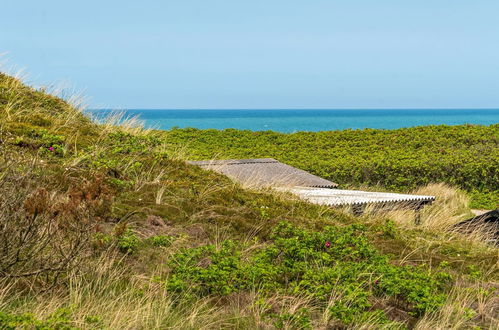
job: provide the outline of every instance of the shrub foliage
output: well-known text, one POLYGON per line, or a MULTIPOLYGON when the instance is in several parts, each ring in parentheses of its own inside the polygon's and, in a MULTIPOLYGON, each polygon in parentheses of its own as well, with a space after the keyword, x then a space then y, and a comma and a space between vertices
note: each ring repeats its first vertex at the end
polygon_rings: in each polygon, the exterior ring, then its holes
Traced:
POLYGON ((268 243, 263 247, 246 252, 247 247, 227 239, 218 248, 213 245, 207 245, 196 248, 186 249, 174 255, 170 262, 171 274, 165 284, 168 291, 200 296, 219 295, 227 295, 244 291, 256 290, 264 296, 274 293, 299 294, 309 297, 328 312, 335 319, 348 324, 359 318, 367 318, 373 313, 382 313, 373 307, 374 297, 389 297, 400 307, 415 315, 436 310, 445 300, 443 289, 450 276, 445 273, 433 273, 422 268, 392 264, 387 256, 380 253, 370 244, 365 234, 365 228, 360 225, 351 225, 344 227, 326 227, 321 231, 311 231, 298 228, 288 223, 280 223, 274 230, 268 243))

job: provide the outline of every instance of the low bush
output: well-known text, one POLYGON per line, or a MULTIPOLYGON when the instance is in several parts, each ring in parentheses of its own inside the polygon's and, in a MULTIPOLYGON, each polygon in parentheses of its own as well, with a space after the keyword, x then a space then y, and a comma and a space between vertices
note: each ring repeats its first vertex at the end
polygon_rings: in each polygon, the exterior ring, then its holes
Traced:
POLYGON ((122 234, 118 236, 117 241, 117 245, 120 251, 124 253, 131 254, 136 253, 139 248, 141 241, 140 239, 135 232, 131 229, 126 229, 126 231, 122 234))
POLYGON ((170 246, 173 240, 172 236, 158 235, 156 236, 150 237, 148 240, 148 242, 154 246, 159 247, 166 247, 170 246))
POLYGON ((367 240, 364 226, 352 225, 344 227, 326 227, 321 231, 312 231, 300 229, 288 223, 280 223, 273 231, 269 244, 263 247, 248 249, 248 247, 230 240, 224 241, 219 248, 209 245, 184 250, 174 255, 169 264, 171 272, 164 285, 169 292, 187 295, 202 296, 219 295, 223 296, 244 291, 256 290, 264 296, 278 293, 306 295, 328 312, 331 317, 344 324, 349 324, 356 320, 369 318, 373 313, 378 314, 383 312, 373 307, 374 298, 381 297, 391 299, 401 308, 416 316, 431 311, 435 311, 445 300, 444 288, 449 279, 449 275, 445 273, 432 272, 424 268, 392 264, 387 256, 381 254, 367 240))
POLYGON ((39 279, 46 283, 53 283, 61 274, 77 263, 83 255, 98 224, 109 210, 109 202, 107 189, 102 180, 97 179, 75 185, 65 194, 53 193, 44 188, 32 185, 38 181, 33 173, 34 169, 24 169, 22 174, 13 169, 7 168, 0 176, 0 239, 2 250, 0 257, 0 273, 1 277, 22 278, 30 277, 39 279))
POLYGON ((73 323, 70 318, 72 313, 67 309, 60 309, 50 315, 45 319, 41 320, 30 314, 13 314, 5 313, 0 311, 0 329, 4 330, 27 329, 52 329, 65 330, 78 329, 72 325, 73 323))

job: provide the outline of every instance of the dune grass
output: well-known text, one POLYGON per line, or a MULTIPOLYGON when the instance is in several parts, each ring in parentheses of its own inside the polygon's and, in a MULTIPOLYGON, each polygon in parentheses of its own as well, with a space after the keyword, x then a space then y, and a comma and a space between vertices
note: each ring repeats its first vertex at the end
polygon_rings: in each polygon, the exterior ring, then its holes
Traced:
POLYGON ((418 193, 437 195, 437 203, 424 210, 422 226, 413 226, 413 214, 401 212, 386 213, 374 212, 358 219, 343 211, 309 204, 269 190, 245 189, 221 175, 186 164, 184 160, 192 149, 171 142, 163 133, 143 129, 137 121, 115 117, 107 122, 96 123, 83 116, 80 110, 61 99, 24 85, 20 80, 1 74, 0 82, 0 233, 3 237, 0 258, 0 328, 85 328, 138 329, 161 328, 183 329, 364 328, 493 328, 497 323, 497 248, 483 243, 479 235, 466 235, 449 231, 450 226, 469 214, 466 194, 450 186, 439 184, 419 188, 418 193))

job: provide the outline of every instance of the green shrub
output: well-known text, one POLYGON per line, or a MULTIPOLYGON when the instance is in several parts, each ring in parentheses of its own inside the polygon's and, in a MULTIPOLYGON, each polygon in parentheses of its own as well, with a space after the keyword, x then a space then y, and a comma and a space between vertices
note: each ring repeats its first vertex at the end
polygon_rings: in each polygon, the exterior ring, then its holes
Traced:
POLYGON ((467 266, 466 270, 470 278, 474 279, 478 279, 482 276, 482 272, 474 265, 470 265, 468 266, 467 266))
POLYGON ((219 248, 209 245, 184 250, 174 255, 169 264, 171 273, 165 284, 167 291, 199 296, 216 295, 224 295, 247 290, 257 290, 263 295, 279 292, 290 294, 305 294, 325 309, 332 294, 336 297, 332 305, 327 309, 332 317, 348 325, 360 318, 366 318, 375 313, 381 321, 380 311, 372 310, 372 297, 390 297, 400 302, 400 306, 407 306, 408 311, 416 315, 437 309, 444 301, 444 287, 448 279, 445 275, 432 273, 419 267, 393 265, 387 256, 380 254, 368 240, 365 234, 366 228, 360 225, 352 225, 344 227, 325 227, 321 232, 304 230, 283 222, 274 229, 270 243, 249 253, 244 252, 247 247, 230 240, 224 241, 219 248))
POLYGON ((72 326, 71 313, 68 309, 61 308, 49 316, 44 320, 37 319, 31 314, 9 314, 0 311, 0 329, 4 330, 25 329, 37 329, 44 330, 55 329, 62 330, 77 329, 76 327, 72 326))
POLYGON ((107 137, 106 144, 111 147, 111 153, 116 155, 117 154, 145 153, 149 152, 153 148, 159 145, 160 141, 157 137, 151 136, 143 136, 135 135, 125 132, 119 131, 109 134, 107 137))
POLYGON ((65 152, 65 137, 61 135, 57 135, 50 133, 45 129, 34 129, 32 128, 21 131, 19 136, 17 136, 13 143, 15 145, 21 147, 33 149, 38 149, 43 156, 63 156, 65 152))
POLYGON ((474 189, 470 193, 471 200, 470 204, 470 208, 479 209, 495 209, 499 208, 499 190, 490 190, 486 189, 481 191, 474 189))
POLYGON ((167 247, 171 245, 173 238, 170 236, 162 235, 159 235, 151 237, 147 240, 154 246, 161 247, 167 247))
POLYGON ((396 226, 394 221, 389 219, 386 219, 385 222, 380 228, 384 236, 394 239, 394 238, 398 237, 398 230, 396 226))
POLYGON ((172 236, 161 235, 153 236, 145 240, 141 240, 137 235, 132 229, 125 229, 124 232, 118 234, 112 235, 101 233, 96 233, 94 237, 93 244, 95 248, 104 248, 108 247, 112 244, 116 244, 119 250, 124 253, 133 254, 137 252, 142 244, 149 244, 155 247, 169 247, 173 240, 172 236))
POLYGON ((125 191, 133 187, 134 183, 135 182, 124 180, 123 180, 116 178, 112 178, 112 177, 108 179, 108 181, 111 185, 117 189, 124 191, 125 191))
POLYGON ((118 247, 123 253, 132 254, 138 251, 141 241, 140 239, 132 229, 126 229, 117 239, 117 245, 118 247))

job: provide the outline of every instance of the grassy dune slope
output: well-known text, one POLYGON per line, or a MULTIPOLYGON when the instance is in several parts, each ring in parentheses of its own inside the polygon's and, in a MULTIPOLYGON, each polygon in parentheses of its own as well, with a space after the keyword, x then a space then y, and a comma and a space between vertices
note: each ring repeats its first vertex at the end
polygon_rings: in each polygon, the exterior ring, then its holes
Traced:
POLYGON ((65 101, 28 87, 12 77, 0 73, 0 329, 29 328, 207 328, 434 328, 493 327, 497 322, 497 249, 483 244, 476 236, 466 236, 442 230, 468 213, 465 197, 454 189, 441 185, 428 187, 445 197, 424 215, 427 226, 414 228, 409 214, 373 215, 357 218, 341 212, 300 202, 288 196, 272 194, 267 191, 247 191, 220 175, 187 165, 182 159, 177 140, 129 125, 94 124, 65 101))

